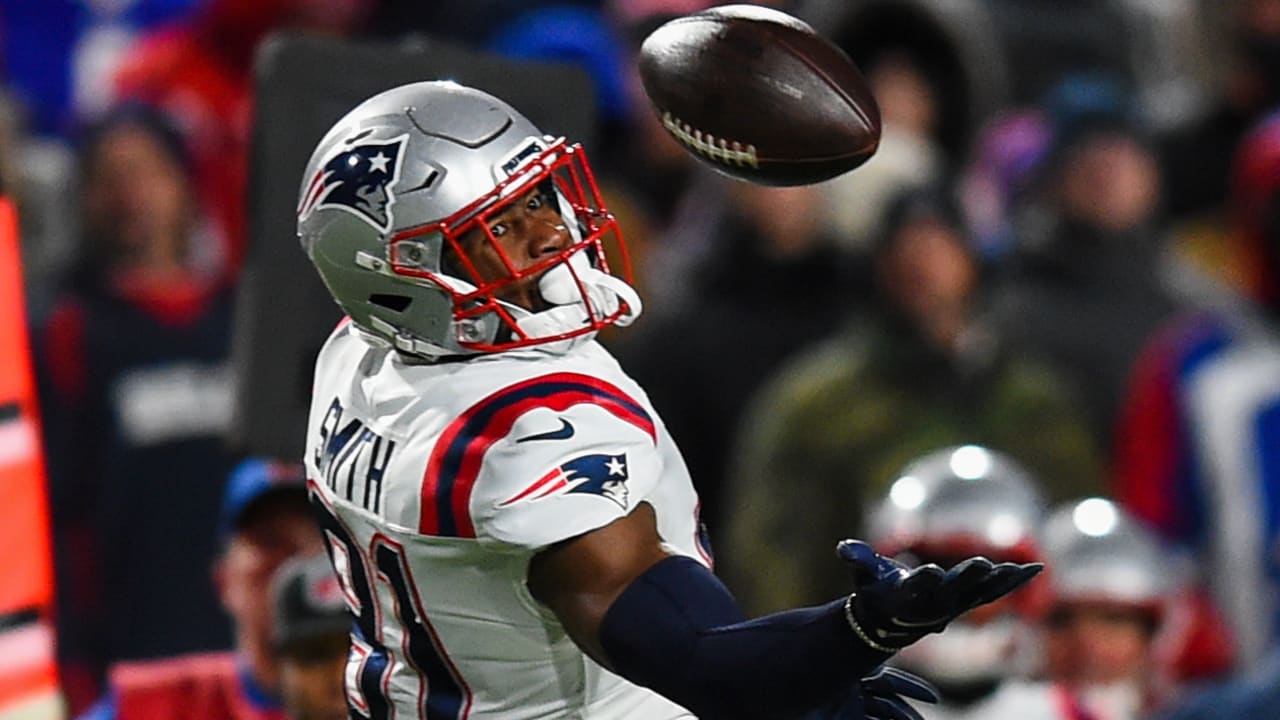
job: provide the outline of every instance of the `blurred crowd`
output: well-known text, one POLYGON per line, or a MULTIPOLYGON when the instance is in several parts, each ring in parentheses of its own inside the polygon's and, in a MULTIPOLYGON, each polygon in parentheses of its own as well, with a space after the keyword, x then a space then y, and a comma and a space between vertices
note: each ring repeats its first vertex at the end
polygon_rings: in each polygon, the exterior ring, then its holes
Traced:
POLYGON ((946 701, 927 718, 1261 718, 1280 696, 1280 108, 1280 0, 779 0, 764 2, 804 18, 856 60, 878 99, 884 124, 879 152, 859 170, 821 185, 773 189, 730 181, 697 162, 666 135, 643 96, 634 68, 640 40, 667 19, 720 3, 692 0, 0 0, 4 78, 0 99, 0 188, 17 203, 49 468, 57 587, 58 659, 70 716, 175 717, 165 704, 197 696, 207 718, 343 718, 341 596, 316 556, 324 541, 307 517, 295 458, 246 459, 225 441, 233 416, 230 352, 238 276, 245 263, 254 50, 277 30, 366 39, 420 34, 499 55, 579 63, 592 74, 600 138, 591 162, 635 256, 646 312, 632 329, 603 338, 649 394, 686 456, 724 580, 753 613, 844 594, 833 549, 840 537, 865 537, 881 551, 944 564, 974 553, 1050 564, 1035 590, 969 619, 897 659, 940 685, 946 701))

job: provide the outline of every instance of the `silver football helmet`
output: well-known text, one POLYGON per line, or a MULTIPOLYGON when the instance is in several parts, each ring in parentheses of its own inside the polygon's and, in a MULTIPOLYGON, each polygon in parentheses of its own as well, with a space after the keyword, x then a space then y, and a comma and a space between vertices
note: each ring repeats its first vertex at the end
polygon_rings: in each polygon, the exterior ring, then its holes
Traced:
POLYGON ((1141 524, 1115 503, 1101 498, 1090 498, 1062 506, 1051 513, 1043 528, 1042 543, 1054 600, 1058 602, 1086 602, 1149 607, 1158 611, 1183 583, 1183 569, 1152 531, 1141 524))
POLYGON ((512 107, 489 94, 448 81, 407 84, 368 98, 335 124, 317 146, 305 170, 297 210, 299 239, 335 300, 367 338, 423 358, 498 351, 534 345, 570 346, 610 324, 629 324, 641 311, 639 298, 623 278, 630 278, 629 261, 614 219, 604 205, 581 146, 545 135, 512 107), (528 265, 513 260, 498 242, 489 220, 534 194, 560 214, 560 228, 572 238, 563 248, 528 265), (474 259, 477 236, 483 253, 495 253, 505 271, 500 277, 485 276, 474 259), (534 282, 542 300, 533 308, 510 301, 512 287, 534 282), (609 260, 621 267, 622 278, 611 273, 609 260))
MULTIPOLYGON (((894 555, 909 566, 931 561, 947 568, 972 555, 982 555, 997 561, 1031 562, 1042 559, 1036 535, 1047 507, 1032 476, 1009 456, 975 444, 943 448, 910 462, 891 485, 888 495, 872 509, 868 524, 868 539, 880 553, 894 555)), ((900 651, 896 662, 938 684, 945 698, 958 701, 986 691, 991 685, 1034 663, 1028 620, 1040 614, 1045 599, 1039 583, 1033 583, 1014 595, 956 620, 941 634, 928 636, 900 651)))
POLYGON ((947 558, 958 560, 978 553, 994 559, 1024 562, 1039 560, 1037 529, 1045 511, 1045 502, 1033 477, 1008 455, 975 444, 945 448, 925 455, 908 464, 893 483, 887 496, 873 508, 868 522, 869 540, 881 553, 911 555, 930 561, 947 558))

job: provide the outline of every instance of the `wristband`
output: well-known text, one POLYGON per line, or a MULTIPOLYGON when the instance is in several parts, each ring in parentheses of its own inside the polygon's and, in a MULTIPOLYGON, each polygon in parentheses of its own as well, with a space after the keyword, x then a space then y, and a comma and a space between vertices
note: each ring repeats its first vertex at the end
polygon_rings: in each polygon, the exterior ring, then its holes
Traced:
POLYGON ((870 648, 875 651, 893 654, 898 652, 901 648, 887 646, 877 642, 868 635, 856 620, 853 611, 852 604, 856 594, 850 594, 846 599, 844 603, 844 615, 848 625, 859 639, 870 648))

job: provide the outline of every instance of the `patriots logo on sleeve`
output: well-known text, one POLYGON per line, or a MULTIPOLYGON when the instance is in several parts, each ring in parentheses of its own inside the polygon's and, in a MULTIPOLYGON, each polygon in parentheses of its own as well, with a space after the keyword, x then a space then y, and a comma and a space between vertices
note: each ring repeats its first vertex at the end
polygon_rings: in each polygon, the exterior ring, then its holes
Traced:
POLYGON ((345 210, 371 225, 380 232, 388 232, 393 224, 391 208, 395 201, 393 189, 399 181, 408 134, 384 141, 372 140, 349 145, 323 165, 311 179, 298 208, 298 219, 305 219, 316 210, 330 208, 345 210))
POLYGON ((498 507, 506 507, 521 502, 538 500, 565 494, 578 493, 600 496, 613 502, 625 509, 627 505, 628 491, 626 483, 628 479, 628 467, 625 453, 615 454, 596 453, 580 456, 560 464, 512 497, 500 503, 498 507))

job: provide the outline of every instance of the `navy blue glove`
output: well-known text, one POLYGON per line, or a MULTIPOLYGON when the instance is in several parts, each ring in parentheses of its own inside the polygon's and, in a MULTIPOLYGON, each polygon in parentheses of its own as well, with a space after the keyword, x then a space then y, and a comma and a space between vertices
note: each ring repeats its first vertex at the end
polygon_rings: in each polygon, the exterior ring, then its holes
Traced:
POLYGON ((919 677, 895 668, 881 665, 873 674, 861 679, 857 685, 849 690, 846 697, 828 707, 807 716, 805 720, 924 720, 919 712, 907 702, 905 698, 932 704, 939 702, 939 694, 934 687, 919 677))
POLYGON ((1043 569, 1043 563, 994 563, 983 557, 972 557, 945 571, 933 563, 912 569, 878 554, 865 542, 844 539, 837 547, 838 556, 851 565, 855 589, 846 605, 846 619, 862 641, 874 649, 892 653, 928 634, 941 632, 950 622, 971 609, 996 600, 1023 585, 1043 569))

